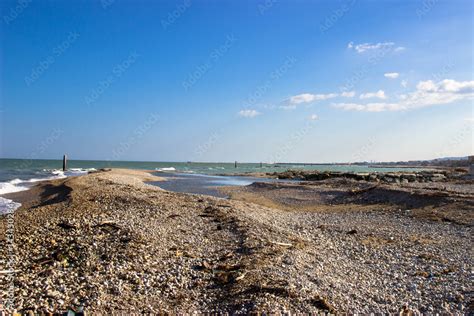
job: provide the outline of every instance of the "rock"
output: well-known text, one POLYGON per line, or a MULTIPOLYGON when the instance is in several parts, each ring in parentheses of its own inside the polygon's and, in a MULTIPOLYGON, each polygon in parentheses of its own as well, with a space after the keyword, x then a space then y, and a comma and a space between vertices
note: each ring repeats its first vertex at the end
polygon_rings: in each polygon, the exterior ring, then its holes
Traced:
POLYGON ((203 270, 212 270, 212 265, 207 261, 203 261, 201 264, 200 268, 203 270))
POLYGON ((59 223, 58 222, 58 226, 62 228, 67 230, 71 229, 75 229, 76 227, 75 225, 67 221, 63 221, 59 223))
POLYGON ((378 179, 377 175, 375 174, 370 174, 368 180, 371 181, 377 181, 378 179))

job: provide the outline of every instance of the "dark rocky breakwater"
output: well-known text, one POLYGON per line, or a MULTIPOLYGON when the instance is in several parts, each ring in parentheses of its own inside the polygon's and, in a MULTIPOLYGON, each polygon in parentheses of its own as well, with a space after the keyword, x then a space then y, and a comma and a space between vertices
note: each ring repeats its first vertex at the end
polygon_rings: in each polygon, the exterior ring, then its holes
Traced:
POLYGON ((437 182, 450 180, 463 177, 466 173, 443 170, 412 172, 369 172, 365 173, 343 172, 328 171, 324 172, 316 171, 308 171, 290 170, 282 173, 267 173, 268 176, 280 179, 288 179, 306 181, 317 181, 336 178, 342 178, 351 179, 359 181, 379 182, 388 183, 431 182, 437 182))

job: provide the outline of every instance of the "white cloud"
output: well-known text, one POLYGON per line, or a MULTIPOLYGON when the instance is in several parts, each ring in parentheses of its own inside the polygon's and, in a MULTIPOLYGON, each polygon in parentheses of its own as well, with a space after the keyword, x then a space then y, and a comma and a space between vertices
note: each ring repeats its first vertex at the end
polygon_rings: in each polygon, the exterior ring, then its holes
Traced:
POLYGON ((386 99, 386 96, 384 91, 382 90, 378 90, 377 92, 373 92, 362 94, 360 95, 360 99, 366 99, 373 98, 386 99))
POLYGON ((246 109, 248 110, 242 110, 238 112, 238 115, 241 117, 249 118, 253 118, 261 114, 261 113, 255 110, 251 109, 246 109))
POLYGON ((400 111, 451 103, 458 101, 474 99, 474 81, 465 81, 461 82, 450 79, 446 79, 438 82, 435 82, 431 80, 419 82, 416 87, 416 90, 408 94, 399 96, 400 101, 395 103, 370 103, 366 104, 348 103, 342 103, 332 104, 333 107, 342 109, 348 111, 360 111, 371 112, 394 111, 400 111))
POLYGON ((348 111, 354 110, 357 111, 363 111, 364 107, 364 105, 353 103, 337 103, 332 105, 333 107, 341 109, 348 111))
POLYGON ((326 94, 315 94, 306 93, 302 94, 290 97, 289 101, 290 101, 291 104, 296 104, 314 102, 312 101, 326 100, 328 99, 337 97, 338 95, 334 93, 326 94))
POLYGON ((400 52, 406 49, 405 48, 405 47, 400 46, 396 46, 394 42, 389 42, 371 43, 367 43, 355 44, 351 41, 347 46, 348 49, 352 49, 356 51, 357 53, 361 54, 367 52, 379 50, 383 49, 384 50, 392 50, 395 52, 400 52))
POLYGON ((317 101, 322 101, 338 97, 344 97, 348 98, 356 96, 354 91, 345 91, 340 94, 336 93, 321 94, 317 94, 305 93, 293 96, 288 99, 286 104, 280 106, 280 108, 287 109, 295 109, 298 104, 305 103, 309 103, 317 101))
POLYGON ((391 79, 395 79, 399 77, 399 73, 395 72, 391 72, 393 73, 386 73, 383 75, 387 78, 391 79))
POLYGON ((429 81, 422 81, 417 84, 417 90, 425 92, 435 92, 437 88, 436 84, 431 80, 427 80, 429 81))
POLYGON ((309 118, 309 120, 314 121, 318 120, 319 118, 319 116, 315 114, 312 114, 309 118))
POLYGON ((346 111, 358 111, 373 112, 392 111, 396 109, 398 105, 395 103, 370 103, 366 104, 348 103, 340 103, 336 104, 333 104, 333 107, 345 110, 346 111))
POLYGON ((283 104, 285 105, 281 105, 280 108, 286 110, 293 110, 297 108, 298 107, 294 104, 283 104))
POLYGON ((341 95, 343 97, 351 98, 355 96, 355 91, 349 91, 347 92, 342 92, 341 95))
POLYGON ((400 52, 405 50, 406 48, 402 46, 398 46, 400 47, 397 47, 393 50, 396 52, 400 52))
POLYGON ((445 79, 437 83, 436 83, 431 80, 421 82, 417 85, 417 89, 427 92, 436 92, 445 93, 443 92, 452 93, 474 93, 474 81, 468 81, 460 82, 450 79, 445 79))
POLYGON ((406 80, 402 80, 401 83, 400 83, 403 88, 406 88, 408 86, 408 82, 406 80))

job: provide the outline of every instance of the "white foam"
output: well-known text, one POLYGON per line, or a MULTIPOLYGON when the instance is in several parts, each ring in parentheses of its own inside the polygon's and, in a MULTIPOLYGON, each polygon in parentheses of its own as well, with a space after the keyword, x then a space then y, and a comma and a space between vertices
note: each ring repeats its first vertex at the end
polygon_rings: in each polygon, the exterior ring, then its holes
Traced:
POLYGON ((50 170, 46 169, 42 170, 45 171, 49 171, 49 172, 54 175, 49 177, 43 178, 35 178, 27 180, 25 181, 30 182, 36 182, 50 180, 61 179, 66 178, 70 176, 76 176, 86 174, 91 171, 95 171, 97 169, 93 168, 89 168, 85 169, 79 168, 71 168, 65 171, 64 171, 57 169, 50 170))
POLYGON ((2 215, 14 212, 15 210, 21 206, 21 204, 16 202, 13 202, 12 200, 0 197, 0 215, 2 215))
POLYGON ((23 180, 17 178, 15 179, 14 179, 8 182, 14 185, 19 184, 23 182, 23 180))
POLYGON ((67 170, 65 173, 61 170, 42 170, 45 172, 50 172, 52 175, 48 177, 40 178, 33 178, 26 180, 22 180, 17 178, 7 182, 0 182, 0 195, 28 190, 31 185, 27 185, 29 184, 38 182, 43 181, 59 179, 67 178, 69 176, 76 176, 88 173, 90 171, 97 170, 93 168, 87 169, 74 168, 67 170))
POLYGON ((0 182, 0 195, 10 193, 22 191, 27 190, 28 188, 24 186, 18 185, 24 182, 18 179, 14 179, 9 182, 0 182))
POLYGON ((156 171, 162 171, 160 172, 171 171, 175 171, 177 170, 173 167, 166 167, 164 168, 155 168, 156 171))
MULTIPOLYGON (((53 175, 43 178, 33 178, 26 180, 22 180, 17 178, 7 182, 0 182, 0 195, 17 192, 28 190, 31 185, 27 185, 35 182, 66 178, 69 176, 76 176, 88 173, 90 171, 97 170, 93 168, 85 169, 76 168, 72 168, 64 172, 61 170, 42 170, 45 172, 49 172, 53 175)), ((21 206, 21 204, 5 198, 0 197, 0 215, 11 213, 21 206)))

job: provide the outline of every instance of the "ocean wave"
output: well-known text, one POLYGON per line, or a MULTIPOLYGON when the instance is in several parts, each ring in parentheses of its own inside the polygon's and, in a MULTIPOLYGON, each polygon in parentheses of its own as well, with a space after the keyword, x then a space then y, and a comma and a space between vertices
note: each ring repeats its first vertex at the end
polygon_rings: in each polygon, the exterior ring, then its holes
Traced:
MULTIPOLYGON (((91 168, 87 169, 75 168, 71 168, 64 172, 64 171, 56 169, 43 169, 44 174, 45 172, 45 177, 37 178, 32 178, 24 180, 17 178, 11 180, 7 182, 0 182, 0 195, 17 192, 28 190, 32 185, 32 184, 37 182, 67 178, 68 177, 81 175, 97 169, 91 168)), ((0 214, 6 213, 19 207, 21 204, 17 203, 5 198, 0 197, 0 214)))
POLYGON ((66 178, 70 176, 77 176, 81 175, 86 174, 91 171, 95 171, 97 169, 93 168, 84 169, 78 168, 72 168, 65 171, 57 169, 43 169, 44 172, 48 172, 53 175, 40 178, 32 178, 27 180, 23 180, 23 182, 28 183, 32 183, 51 180, 62 179, 66 178))
POLYGON ((0 182, 0 195, 10 193, 16 192, 23 191, 28 189, 28 187, 19 185, 24 182, 23 181, 19 179, 15 179, 8 182, 0 182))
POLYGON ((2 215, 14 212, 15 210, 21 206, 21 204, 13 201, 12 200, 0 197, 0 215, 2 215))
MULTIPOLYGON (((46 178, 47 181, 48 180, 52 179, 65 178, 69 176, 75 176, 85 174, 92 171, 96 171, 96 169, 94 168, 70 168, 65 171, 58 169, 43 169, 44 172, 48 172, 52 174, 52 176, 46 178)), ((41 181, 45 180, 44 178, 40 179, 38 180, 41 181)))
POLYGON ((165 167, 163 168, 155 168, 156 171, 163 172, 175 171, 177 170, 173 167, 165 167))

